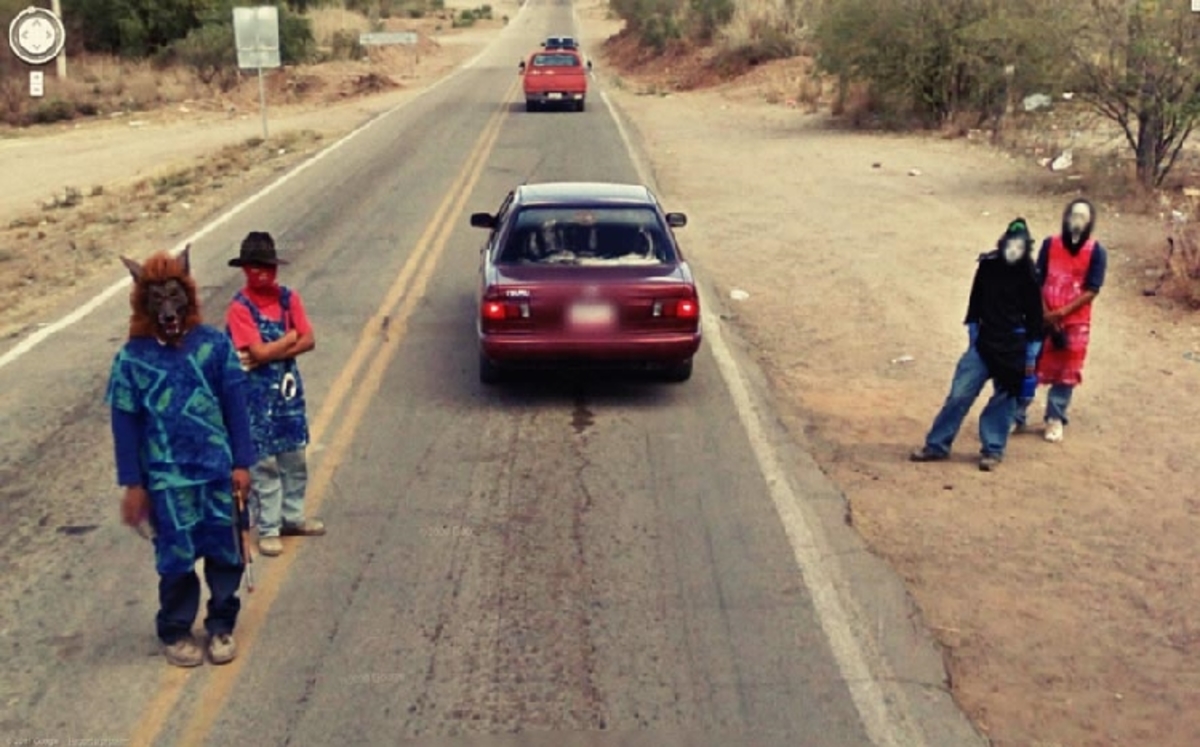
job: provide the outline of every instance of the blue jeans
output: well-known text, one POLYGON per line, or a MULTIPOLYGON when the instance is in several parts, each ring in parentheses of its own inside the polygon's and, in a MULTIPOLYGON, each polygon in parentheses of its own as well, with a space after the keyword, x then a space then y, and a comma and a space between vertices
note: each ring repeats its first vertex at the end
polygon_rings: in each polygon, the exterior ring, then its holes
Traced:
MULTIPOLYGON (((991 376, 984 361, 972 344, 959 360, 952 380, 951 389, 926 438, 925 448, 936 454, 947 455, 968 413, 991 376)), ((993 386, 993 393, 979 418, 979 431, 983 455, 1003 457, 1018 398, 993 386)))
POLYGON ((262 458, 251 470, 253 490, 253 510, 259 537, 279 537, 283 525, 296 525, 304 523, 304 505, 307 483, 307 465, 305 448, 262 458))
MULTIPOLYGON (((1044 420, 1057 419, 1065 425, 1068 421, 1066 414, 1072 398, 1074 386, 1059 384, 1051 384, 1048 390, 1044 420)), ((1028 409, 1032 402, 1032 398, 1019 400, 1014 419, 1015 423, 1020 426, 1026 425, 1028 409)))

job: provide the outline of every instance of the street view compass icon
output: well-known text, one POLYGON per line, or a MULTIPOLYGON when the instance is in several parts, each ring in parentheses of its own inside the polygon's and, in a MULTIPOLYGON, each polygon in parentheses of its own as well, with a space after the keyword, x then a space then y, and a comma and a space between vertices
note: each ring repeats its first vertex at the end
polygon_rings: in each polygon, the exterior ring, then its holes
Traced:
POLYGON ((42 8, 30 7, 20 12, 13 20, 9 29, 9 43, 15 55, 20 59, 32 65, 41 65, 53 61, 62 51, 65 41, 65 29, 59 17, 49 10, 42 8))

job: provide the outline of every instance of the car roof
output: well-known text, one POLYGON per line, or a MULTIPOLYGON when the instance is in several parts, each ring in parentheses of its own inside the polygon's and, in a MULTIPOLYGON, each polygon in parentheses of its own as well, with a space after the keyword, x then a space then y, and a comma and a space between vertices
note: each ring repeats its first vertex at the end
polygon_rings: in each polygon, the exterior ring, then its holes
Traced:
POLYGON ((517 190, 516 201, 523 205, 615 203, 634 205, 654 205, 655 201, 648 188, 642 185, 592 182, 552 182, 546 183, 521 185, 517 190))

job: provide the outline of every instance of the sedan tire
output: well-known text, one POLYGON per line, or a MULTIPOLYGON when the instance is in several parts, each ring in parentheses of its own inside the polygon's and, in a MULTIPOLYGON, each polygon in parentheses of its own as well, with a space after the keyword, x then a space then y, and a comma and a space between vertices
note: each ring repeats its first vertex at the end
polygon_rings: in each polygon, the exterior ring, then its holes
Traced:
POLYGON ((585 112, 585 100, 581 99, 575 105, 575 110, 578 112, 585 112))
POLYGON ((538 110, 538 103, 532 100, 526 100, 526 112, 534 112, 538 110))
POLYGON ((663 377, 666 381, 674 383, 680 383, 688 381, 691 377, 693 370, 693 359, 690 359, 669 365, 663 372, 663 377))
POLYGON ((503 379, 503 370, 481 352, 479 355, 479 379, 482 384, 489 385, 493 385, 501 383, 503 379))

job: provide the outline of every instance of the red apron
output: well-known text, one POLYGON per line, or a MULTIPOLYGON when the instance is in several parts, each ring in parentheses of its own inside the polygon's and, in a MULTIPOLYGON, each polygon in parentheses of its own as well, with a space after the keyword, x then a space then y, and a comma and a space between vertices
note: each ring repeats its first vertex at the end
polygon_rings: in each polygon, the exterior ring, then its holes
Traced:
MULTIPOLYGON (((1067 344, 1064 349, 1056 349, 1049 337, 1045 342, 1037 369, 1040 384, 1062 384, 1072 386, 1082 383, 1082 372, 1090 338, 1091 304, 1087 304, 1061 321, 1067 344)), ((1061 236, 1054 236, 1050 242, 1047 273, 1043 286, 1043 301, 1051 312, 1068 304, 1084 292, 1084 285, 1096 241, 1089 239, 1076 255, 1071 254, 1066 248, 1061 236)))

